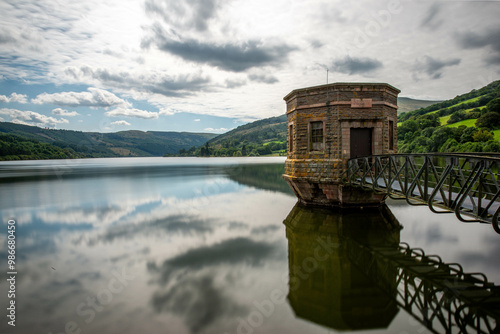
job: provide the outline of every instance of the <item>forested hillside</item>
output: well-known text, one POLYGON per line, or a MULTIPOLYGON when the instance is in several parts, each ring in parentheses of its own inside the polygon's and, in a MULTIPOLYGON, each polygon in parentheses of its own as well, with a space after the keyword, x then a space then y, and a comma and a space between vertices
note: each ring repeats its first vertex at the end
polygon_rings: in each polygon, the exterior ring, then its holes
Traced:
MULTIPOLYGON (((170 132, 159 132, 125 131, 113 133, 83 132, 79 131, 46 129, 30 126, 5 122, 0 122, 0 133, 7 135, 13 135, 8 140, 13 146, 19 140, 19 147, 24 147, 23 159, 31 155, 27 150, 26 143, 45 143, 59 149, 63 152, 70 153, 69 157, 111 157, 134 156, 162 156, 166 154, 176 154, 179 150, 204 144, 208 140, 216 136, 215 134, 205 133, 170 132)), ((7 155, 14 159, 15 154, 3 153, 4 160, 7 155)), ((37 156, 38 152, 32 151, 32 155, 37 156)), ((8 137, 3 137, 5 143, 8 137)))
POLYGON ((482 88, 433 105, 410 112, 398 115, 398 151, 402 153, 447 152, 500 152, 500 81, 496 81, 482 88))
POLYGON ((178 153, 183 156, 256 156, 274 154, 286 154, 286 114, 281 116, 264 119, 240 126, 237 128, 210 140, 200 147, 193 147, 188 150, 182 150, 178 153))
POLYGON ((83 158, 85 154, 78 153, 69 148, 63 149, 47 143, 43 143, 34 139, 28 139, 16 135, 0 133, 0 161, 5 160, 32 160, 55 159, 64 159, 83 158))

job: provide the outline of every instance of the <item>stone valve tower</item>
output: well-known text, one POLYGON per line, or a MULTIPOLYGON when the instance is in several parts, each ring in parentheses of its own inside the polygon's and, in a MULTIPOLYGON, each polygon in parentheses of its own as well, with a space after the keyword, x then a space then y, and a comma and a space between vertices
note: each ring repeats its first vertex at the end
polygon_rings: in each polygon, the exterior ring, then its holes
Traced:
POLYGON ((284 97, 287 107, 287 155, 284 178, 302 203, 308 205, 343 207, 378 206, 384 202, 386 196, 355 188, 342 185, 341 178, 348 159, 362 156, 397 153, 397 96, 401 91, 386 83, 333 83, 324 85, 294 90, 284 97))

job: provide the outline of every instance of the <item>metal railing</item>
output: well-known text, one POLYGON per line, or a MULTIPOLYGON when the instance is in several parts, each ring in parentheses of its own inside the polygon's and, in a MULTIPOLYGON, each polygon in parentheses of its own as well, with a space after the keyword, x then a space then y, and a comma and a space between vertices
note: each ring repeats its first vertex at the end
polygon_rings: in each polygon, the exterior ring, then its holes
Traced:
POLYGON ((386 193, 392 198, 404 198, 410 205, 427 205, 434 213, 447 213, 454 212, 459 220, 463 222, 473 222, 490 223, 496 232, 500 234, 500 181, 499 177, 500 155, 473 154, 395 154, 393 155, 381 155, 361 157, 348 160, 346 171, 342 174, 344 183, 372 189, 373 191, 386 193))

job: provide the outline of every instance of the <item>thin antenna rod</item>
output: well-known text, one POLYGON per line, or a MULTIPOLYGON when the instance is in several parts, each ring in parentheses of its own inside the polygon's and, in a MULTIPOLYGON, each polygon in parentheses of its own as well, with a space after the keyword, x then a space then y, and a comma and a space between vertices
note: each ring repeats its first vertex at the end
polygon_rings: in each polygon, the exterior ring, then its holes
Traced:
MULTIPOLYGON (((327 98, 326 99, 327 103, 326 101, 327 104, 329 100, 329 96, 328 87, 325 89, 327 90, 326 95, 327 98)), ((330 69, 326 68, 327 72, 327 78, 326 83, 328 86, 328 80, 329 82, 328 78, 328 74, 329 70, 330 69)))

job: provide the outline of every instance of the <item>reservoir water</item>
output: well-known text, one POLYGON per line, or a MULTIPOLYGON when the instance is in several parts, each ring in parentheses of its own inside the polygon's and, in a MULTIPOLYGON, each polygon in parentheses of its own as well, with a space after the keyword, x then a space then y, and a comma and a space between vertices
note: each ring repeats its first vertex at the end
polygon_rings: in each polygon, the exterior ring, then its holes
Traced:
MULTIPOLYGON (((418 302, 412 310, 398 305, 397 294, 402 291, 401 269, 384 256, 401 243, 420 250, 415 252, 414 263, 423 263, 420 251, 443 263, 452 263, 495 284, 500 283, 500 238, 489 225, 460 223, 453 214, 433 214, 426 206, 416 207, 391 199, 383 209, 341 212, 302 208, 282 178, 284 158, 137 158, 4 162, 0 163, 0 266, 3 279, 0 283, 1 307, 0 333, 330 333, 350 331, 376 333, 420 333, 444 331, 437 315, 421 322, 418 302), (9 297, 8 240, 8 224, 15 224, 15 297, 9 297), (8 306, 15 300, 15 327, 9 325, 8 306)), ((454 290, 430 291, 436 297, 454 290)), ((415 274, 413 278, 419 282, 427 280, 415 274)), ((433 307, 423 311, 432 314, 433 307)), ((449 282, 457 281, 450 275, 449 282)))

